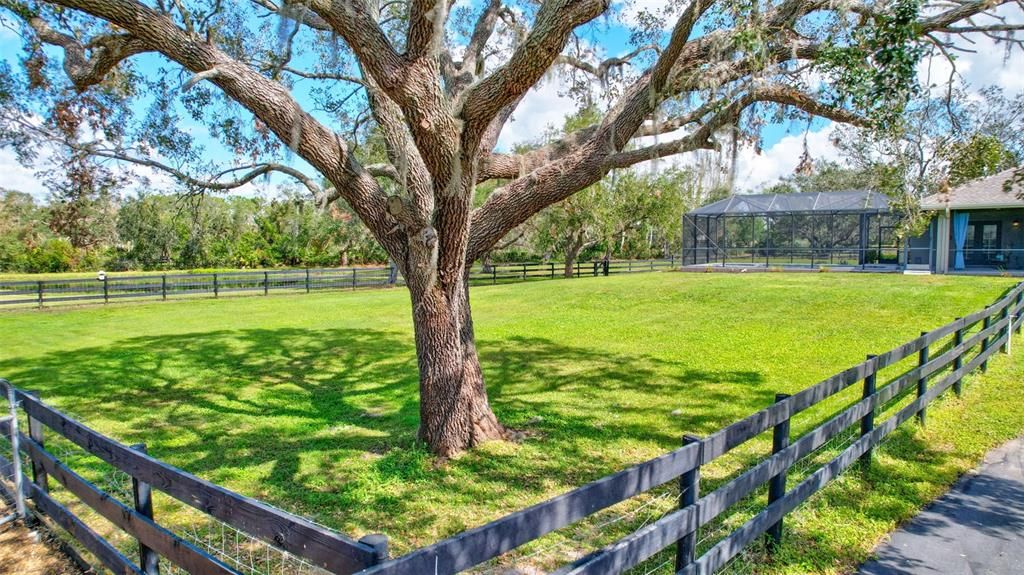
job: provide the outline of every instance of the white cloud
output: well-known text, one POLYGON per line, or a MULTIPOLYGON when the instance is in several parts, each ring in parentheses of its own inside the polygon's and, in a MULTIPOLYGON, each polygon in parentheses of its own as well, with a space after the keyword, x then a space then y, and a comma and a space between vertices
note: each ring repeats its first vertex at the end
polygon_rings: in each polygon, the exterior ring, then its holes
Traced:
POLYGON ((0 187, 28 193, 41 201, 46 195, 46 190, 34 173, 33 169, 24 167, 19 163, 13 150, 6 148, 0 148, 0 187))
MULTIPOLYGON (((671 0, 626 0, 615 4, 619 12, 619 18, 625 26, 636 26, 640 24, 639 14, 645 12, 658 17, 664 17, 666 9, 672 4, 671 0)), ((670 18, 663 18, 663 26, 667 29, 672 27, 674 23, 670 18)))
POLYGON ((547 81, 532 89, 523 98, 509 122, 506 123, 499 137, 497 146, 498 150, 509 150, 514 144, 538 140, 549 126, 560 128, 563 124, 566 116, 576 111, 576 104, 572 98, 559 94, 559 81, 547 81))
MULTIPOLYGON (((741 147, 737 159, 736 189, 740 191, 755 191, 763 189, 777 182, 782 178, 793 174, 798 165, 804 149, 804 134, 791 134, 783 137, 772 146, 759 154, 750 146, 741 147)), ((807 147, 814 161, 838 160, 841 155, 830 139, 835 126, 829 125, 821 129, 807 134, 807 147)))

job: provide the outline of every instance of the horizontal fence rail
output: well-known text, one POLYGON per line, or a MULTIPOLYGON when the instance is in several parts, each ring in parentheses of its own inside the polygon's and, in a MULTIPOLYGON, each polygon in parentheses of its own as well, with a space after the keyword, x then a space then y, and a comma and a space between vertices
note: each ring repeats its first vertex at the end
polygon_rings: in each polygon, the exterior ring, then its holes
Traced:
MULTIPOLYGON (((395 267, 361 267, 348 268, 304 269, 206 273, 121 276, 107 276, 103 278, 9 281, 0 282, 0 307, 42 307, 55 304, 92 304, 131 300, 162 300, 190 297, 217 297, 242 294, 267 295, 271 292, 300 293, 328 290, 352 290, 391 287, 405 283, 395 267)), ((678 258, 666 259, 576 262, 568 266, 563 263, 549 262, 507 263, 474 266, 469 275, 470 285, 483 285, 568 277, 588 277, 627 273, 647 272, 674 269, 678 264, 678 258)))
POLYGON ((534 540, 671 481, 681 479, 681 501, 686 484, 694 488, 699 469, 766 431, 777 430, 772 454, 713 491, 683 504, 680 508, 612 544, 591 553, 558 571, 559 575, 595 575, 625 572, 672 545, 678 546, 675 572, 687 574, 712 574, 759 537, 770 531, 779 539, 783 517, 857 461, 869 461, 871 450, 903 422, 917 415, 920 422, 926 406, 951 387, 959 393, 962 377, 984 365, 997 350, 1010 347, 1011 332, 1020 330, 1024 283, 1017 285, 995 304, 932 330, 889 351, 877 355, 790 396, 781 396, 771 405, 703 439, 688 436, 680 448, 499 519, 367 569, 365 575, 402 575, 420 573, 451 575, 486 562, 534 540), (766 508, 700 556, 694 557, 694 534, 769 481, 773 483, 766 508), (859 383, 865 385, 862 398, 791 442, 788 433, 790 418, 859 383), (850 446, 789 490, 785 485, 785 474, 791 467, 851 428, 862 433, 850 446), (918 397, 876 427, 873 422, 876 411, 915 389, 918 397), (916 356, 920 362, 879 387, 874 383, 879 372, 916 356), (927 350, 952 336, 948 351, 929 357, 927 350), (951 371, 929 386, 928 378, 947 369, 951 371))
POLYGON ((8 421, 0 422, 0 432, 9 437, 31 461, 34 480, 22 482, 24 494, 34 502, 37 511, 63 528, 106 567, 116 573, 153 573, 135 564, 73 513, 50 495, 49 482, 51 477, 77 499, 138 541, 140 548, 167 560, 189 573, 218 575, 237 574, 236 570, 158 524, 152 516, 152 508, 144 509, 137 500, 134 508, 82 477, 45 448, 43 438, 44 426, 131 477, 137 493, 139 484, 160 491, 242 532, 298 557, 330 573, 348 575, 380 562, 386 557, 386 537, 372 534, 358 541, 257 500, 246 497, 190 474, 150 456, 142 449, 126 446, 63 414, 31 394, 14 387, 6 380, 0 378, 0 387, 13 389, 15 401, 29 421, 29 435, 16 433, 8 421))
POLYGON ((679 507, 609 545, 597 549, 557 571, 561 575, 623 573, 668 548, 676 546, 676 573, 712 574, 764 535, 775 545, 782 539, 784 517, 857 462, 870 466, 873 449, 909 418, 924 424, 927 406, 951 387, 959 396, 965 375, 985 368, 996 352, 1010 350, 1013 333, 1021 331, 1024 283, 1018 284, 992 305, 936 328, 791 395, 779 395, 772 404, 704 438, 686 436, 681 447, 512 514, 393 559, 387 559, 387 538, 376 534, 356 540, 184 472, 147 454, 142 446, 126 446, 91 429, 0 378, 0 386, 9 392, 27 420, 28 435, 18 432, 17 419, 0 420, 0 431, 9 436, 14 449, 27 456, 33 481, 21 481, 24 493, 34 501, 36 510, 67 531, 108 568, 119 573, 152 573, 159 557, 195 574, 231 574, 239 571, 160 525, 145 504, 150 487, 331 573, 375 575, 454 574, 482 564, 555 531, 671 482, 679 481, 679 507), (135 506, 115 498, 74 471, 45 447, 45 427, 133 478, 135 506), (772 451, 708 493, 698 494, 700 469, 760 435, 772 431, 772 451), (49 494, 50 479, 139 542, 140 561, 132 561, 49 494), (696 554, 697 534, 746 499, 756 496, 768 484, 766 507, 702 553, 696 554), (859 397, 798 437, 789 437, 793 417, 860 384, 859 397), (789 488, 786 474, 835 439, 853 432, 852 443, 789 488), (900 372, 877 381, 887 367, 900 372), (889 414, 876 426, 875 415, 889 414))

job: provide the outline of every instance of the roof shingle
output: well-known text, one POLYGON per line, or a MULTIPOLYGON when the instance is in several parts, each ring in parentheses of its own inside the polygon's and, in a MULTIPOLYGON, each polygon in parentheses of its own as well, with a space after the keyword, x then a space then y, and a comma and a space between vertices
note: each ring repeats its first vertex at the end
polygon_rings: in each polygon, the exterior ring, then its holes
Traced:
POLYGON ((1024 187, 1019 180, 1013 183, 1009 192, 1004 191, 1004 184, 1012 179, 1014 175, 1024 167, 1009 169, 989 177, 977 179, 960 185, 946 193, 933 194, 922 199, 921 206, 923 210, 968 209, 1017 207, 1024 206, 1024 200, 1019 197, 1024 191, 1024 187))

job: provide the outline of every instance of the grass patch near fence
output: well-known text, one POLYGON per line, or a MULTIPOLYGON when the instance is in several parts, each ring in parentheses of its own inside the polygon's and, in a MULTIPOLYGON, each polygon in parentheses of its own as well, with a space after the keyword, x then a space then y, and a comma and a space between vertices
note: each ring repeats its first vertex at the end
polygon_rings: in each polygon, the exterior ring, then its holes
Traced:
MULTIPOLYGON (((529 505, 678 446, 682 433, 706 435, 771 403, 776 392, 795 392, 859 361, 994 301, 1014 282, 1004 278, 854 274, 703 274, 657 273, 473 288, 478 344, 494 410, 507 425, 527 432, 522 444, 493 443, 440 466, 414 441, 418 415, 416 368, 408 296, 403 289, 123 305, 60 311, 0 313, 0 374, 124 443, 147 442, 151 454, 190 472, 354 535, 387 532, 398 554, 529 505)), ((943 399, 931 411, 927 430, 904 426, 880 451, 868 475, 848 474, 788 519, 787 541, 777 562, 736 563, 737 571, 841 574, 866 557, 874 543, 974 464, 988 448, 1023 431, 1024 362, 996 358, 987 376, 971 378, 963 399, 943 399)), ((586 550, 636 526, 631 519, 601 533, 574 528, 558 535, 560 545, 586 550)), ((745 457, 763 456, 767 447, 761 436, 730 469, 728 461, 704 474, 709 488, 735 474, 745 457)), ((812 410, 806 423, 794 422, 794 435, 839 406, 841 398, 812 410)), ((653 509, 669 510, 672 496, 653 509)))

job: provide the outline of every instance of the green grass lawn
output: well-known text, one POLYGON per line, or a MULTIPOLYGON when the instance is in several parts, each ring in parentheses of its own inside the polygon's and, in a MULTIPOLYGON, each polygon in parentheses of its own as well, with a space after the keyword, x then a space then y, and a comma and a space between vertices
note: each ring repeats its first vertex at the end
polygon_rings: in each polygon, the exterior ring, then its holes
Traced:
MULTIPOLYGON (((706 435, 771 403, 776 392, 795 392, 857 362, 993 301, 1014 283, 1004 278, 854 274, 721 274, 659 273, 477 287, 472 290, 479 348, 493 406, 502 421, 527 435, 521 443, 493 443, 439 466, 415 441, 418 411, 416 369, 408 296, 404 290, 200 300, 0 314, 0 374, 124 443, 147 442, 151 454, 198 475, 357 536, 374 531, 389 534, 395 553, 406 552, 677 447, 684 432, 706 435)), ((774 563, 752 554, 733 569, 762 573, 842 573, 856 565, 884 535, 977 462, 987 449, 1024 431, 1024 362, 997 356, 988 374, 966 384, 964 399, 942 399, 930 412, 927 430, 904 426, 881 448, 870 473, 850 473, 787 519, 788 541, 774 563)), ((558 533, 530 549, 559 545, 552 558, 595 547, 672 508, 671 492, 664 491, 641 513, 631 503, 610 511, 626 518, 597 534, 594 521, 558 533)), ((770 437, 762 437, 702 473, 706 492, 770 448, 770 437)), ((855 389, 793 421, 796 435, 860 393, 855 389)), ((173 523, 171 504, 159 498, 158 513, 173 523)))

